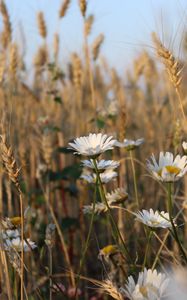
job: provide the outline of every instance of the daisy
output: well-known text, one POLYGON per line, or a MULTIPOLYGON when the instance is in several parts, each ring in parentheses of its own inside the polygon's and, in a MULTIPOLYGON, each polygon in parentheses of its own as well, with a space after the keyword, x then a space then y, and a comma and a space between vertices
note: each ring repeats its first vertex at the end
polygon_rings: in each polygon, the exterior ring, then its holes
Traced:
MULTIPOLYGON (((102 183, 107 183, 112 180, 118 176, 118 173, 110 169, 107 170, 100 174, 100 178, 102 183)), ((97 177, 98 176, 94 173, 85 173, 87 174, 83 174, 79 177, 85 180, 90 183, 96 183, 97 177)))
POLYGON ((102 133, 96 134, 95 133, 93 134, 91 133, 87 136, 80 137, 75 139, 73 143, 69 143, 71 149, 75 150, 74 154, 75 153, 82 155, 84 155, 90 157, 96 157, 98 156, 105 151, 113 149, 116 140, 114 140, 112 136, 109 136, 109 137, 105 134, 100 134, 102 133))
POLYGON ((128 198, 128 194, 124 188, 118 188, 116 189, 110 193, 107 193, 106 196, 107 199, 110 204, 115 204, 120 203, 127 199, 128 198))
MULTIPOLYGON (((14 238, 10 240, 11 239, 6 239, 4 245, 6 250, 9 251, 13 248, 14 249, 18 252, 21 252, 22 248, 22 241, 20 237, 16 237, 18 238, 14 238)), ((24 240, 23 247, 24 252, 26 252, 31 251, 31 250, 36 248, 37 247, 36 244, 29 239, 25 240, 27 241, 24 240)))
MULTIPOLYGON (((102 172, 107 169, 116 169, 120 164, 119 162, 111 160, 99 160, 101 161, 96 161, 97 169, 101 172, 102 172)), ((94 163, 92 159, 88 160, 84 160, 82 161, 83 165, 83 167, 92 168, 90 169, 95 169, 94 163)))
POLYGON ((144 142, 144 138, 141 138, 136 140, 132 140, 124 139, 124 141, 122 143, 117 141, 116 140, 115 146, 119 147, 123 147, 128 151, 133 150, 138 147, 144 142))
POLYGON ((3 240, 4 239, 10 238, 8 239, 16 238, 20 236, 20 231, 18 229, 14 229, 10 230, 12 229, 6 229, 8 230, 4 230, 2 233, 3 240))
POLYGON ((137 220, 150 227, 155 228, 171 228, 172 226, 170 221, 169 220, 169 214, 164 212, 164 211, 159 212, 157 211, 154 212, 153 209, 148 210, 150 211, 144 210, 140 211, 137 213, 134 214, 137 216, 137 220))
MULTIPOLYGON (((107 211, 108 209, 108 208, 105 204, 101 203, 96 203, 95 206, 94 213, 99 214, 107 211)), ((83 213, 86 214, 91 214, 93 211, 93 204, 89 205, 87 205, 83 206, 83 213)))
POLYGON ((173 182, 178 180, 186 173, 187 169, 187 156, 183 156, 177 155, 174 160, 173 153, 167 152, 164 155, 164 152, 160 152, 159 158, 159 162, 157 163, 154 155, 151 156, 151 161, 147 160, 147 166, 148 168, 156 178, 157 179, 164 182, 173 182))
POLYGON ((124 293, 130 300, 160 300, 166 293, 166 289, 168 285, 169 281, 166 276, 165 274, 159 273, 155 270, 148 269, 147 271, 146 267, 143 272, 140 272, 138 277, 137 284, 131 275, 130 277, 129 275, 125 288, 121 288, 120 291, 124 293))

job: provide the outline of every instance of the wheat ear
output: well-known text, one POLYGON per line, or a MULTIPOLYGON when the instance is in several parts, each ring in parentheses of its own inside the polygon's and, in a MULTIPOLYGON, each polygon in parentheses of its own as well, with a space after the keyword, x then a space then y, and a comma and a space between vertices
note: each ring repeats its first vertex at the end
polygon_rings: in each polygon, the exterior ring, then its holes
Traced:
POLYGON ((21 256, 21 271, 20 275, 21 279, 21 300, 23 300, 24 294, 23 296, 24 290, 24 247, 23 249, 24 243, 24 223, 23 204, 22 194, 21 192, 20 185, 18 177, 19 177, 20 169, 18 169, 15 158, 14 157, 13 152, 11 147, 7 145, 6 141, 6 137, 5 134, 1 134, 3 135, 0 135, 1 141, 0 145, 1 151, 1 155, 4 167, 11 181, 13 182, 17 189, 19 193, 20 206, 21 224, 21 239, 22 243, 21 256))
POLYGON ((181 75, 182 69, 180 66, 178 61, 170 51, 163 45, 157 36, 155 32, 153 32, 152 37, 154 44, 155 44, 158 56, 161 58, 166 68, 166 70, 168 74, 169 79, 173 85, 175 89, 179 100, 180 106, 181 111, 184 119, 186 118, 185 115, 184 109, 183 107, 181 94, 179 89, 181 82, 182 78, 181 75))

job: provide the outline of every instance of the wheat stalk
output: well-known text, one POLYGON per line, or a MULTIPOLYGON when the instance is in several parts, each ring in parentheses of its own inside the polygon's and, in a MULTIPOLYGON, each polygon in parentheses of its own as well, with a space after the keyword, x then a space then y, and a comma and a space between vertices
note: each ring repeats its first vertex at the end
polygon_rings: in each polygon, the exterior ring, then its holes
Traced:
POLYGON ((60 42, 58 33, 55 33, 54 36, 53 44, 54 48, 54 56, 55 62, 57 62, 59 51, 59 44, 60 42))
POLYGON ((184 119, 185 119, 185 115, 182 102, 181 96, 180 92, 179 87, 181 83, 182 78, 181 76, 182 68, 181 68, 179 63, 172 53, 164 46, 158 38, 155 32, 153 32, 152 37, 154 44, 155 44, 158 56, 161 58, 166 68, 167 73, 169 78, 175 89, 178 97, 179 99, 181 111, 184 119))
POLYGON ((48 168, 50 168, 51 164, 51 162, 53 150, 51 135, 47 132, 45 134, 45 131, 42 135, 42 151, 44 160, 48 168))
POLYGON ((76 53, 73 53, 72 56, 73 75, 73 82, 78 91, 80 91, 82 83, 82 68, 81 61, 79 57, 76 53))
POLYGON ((91 15, 87 18, 86 19, 84 25, 84 34, 87 36, 90 34, 94 20, 94 15, 91 15))
POLYGON ((38 28, 40 36, 45 39, 47 36, 47 28, 43 13, 44 12, 39 11, 41 12, 38 12, 37 17, 38 28))
POLYGON ((19 61, 18 52, 18 48, 16 43, 15 43, 13 44, 12 44, 10 48, 9 61, 9 69, 10 75, 13 77, 11 78, 16 78, 16 76, 18 68, 19 61))
POLYGON ((7 47, 11 40, 12 32, 11 24, 7 8, 5 2, 2 0, 1 0, 0 5, 0 11, 2 15, 3 19, 4 30, 3 31, 1 35, 1 40, 3 44, 4 48, 8 48, 7 47))
POLYGON ((0 56, 0 83, 2 83, 3 82, 6 68, 6 58, 4 53, 1 53, 0 56))
POLYGON ((92 50, 93 58, 95 61, 98 57, 101 46, 104 40, 104 35, 102 34, 100 34, 95 40, 92 46, 92 50))
POLYGON ((0 143, 1 150, 1 155, 4 166, 7 173, 10 179, 14 184, 18 190, 18 191, 20 190, 20 186, 18 176, 19 178, 20 169, 17 168, 17 166, 15 158, 14 159, 12 148, 7 145, 5 135, 2 135, 0 136, 1 140, 1 145, 0 143))
POLYGON ((59 18, 63 18, 66 14, 67 11, 70 4, 70 0, 64 0, 60 8, 59 13, 59 18))
POLYGON ((44 45, 40 47, 39 48, 36 55, 35 54, 34 61, 34 66, 37 68, 35 69, 40 69, 42 67, 47 63, 48 59, 48 52, 46 46, 47 45, 44 45))
POLYGON ((85 0, 79 0, 79 5, 82 16, 85 17, 87 6, 87 1, 85 0))
POLYGON ((105 281, 99 283, 100 287, 99 289, 100 291, 105 293, 110 296, 114 299, 119 300, 124 300, 124 296, 121 294, 119 290, 113 282, 109 280, 105 280, 105 281))
POLYGON ((21 224, 21 239, 22 243, 21 256, 21 271, 20 275, 21 279, 21 300, 23 300, 24 280, 24 247, 23 249, 24 241, 24 223, 23 204, 22 195, 20 187, 19 179, 18 178, 20 171, 17 167, 16 161, 13 154, 12 148, 8 146, 6 142, 6 138, 5 134, 0 135, 1 141, 0 145, 1 151, 1 155, 4 167, 11 181, 13 182, 17 189, 19 193, 20 206, 21 224))

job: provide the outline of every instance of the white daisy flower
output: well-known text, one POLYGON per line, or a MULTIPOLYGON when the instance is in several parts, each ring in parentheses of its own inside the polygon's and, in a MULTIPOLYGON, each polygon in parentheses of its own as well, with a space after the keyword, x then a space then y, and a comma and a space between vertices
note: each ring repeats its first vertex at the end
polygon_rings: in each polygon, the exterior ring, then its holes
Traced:
MULTIPOLYGON (((95 204, 95 208, 94 212, 97 214, 99 214, 107 211, 108 209, 108 207, 103 203, 99 203, 101 202, 95 204)), ((83 213, 86 214, 91 214, 93 211, 93 202, 91 205, 87 205, 83 206, 83 213)))
POLYGON ((106 198, 110 204, 113 204, 120 203, 127 199, 128 198, 128 194, 124 188, 118 188, 116 189, 110 193, 108 193, 106 194, 106 198))
POLYGON ((137 220, 150 227, 159 228, 170 228, 172 227, 171 223, 169 219, 169 214, 164 212, 164 211, 159 212, 157 211, 154 212, 153 209, 148 210, 143 210, 136 213, 135 214, 137 218, 137 220))
MULTIPOLYGON (((5 248, 5 250, 9 251, 13 248, 14 249, 18 252, 21 252, 22 248, 22 241, 20 237, 16 237, 18 238, 14 238, 10 240, 11 239, 6 239, 4 244, 5 248)), ((29 239, 28 238, 25 242, 25 239, 23 245, 24 252, 26 252, 31 251, 31 250, 36 248, 37 247, 35 243, 29 239)))
POLYGON ((124 294, 127 297, 131 300, 159 300, 166 295, 166 290, 168 286, 169 282, 169 280, 166 276, 165 274, 159 273, 155 270, 148 269, 147 271, 146 267, 143 272, 140 272, 138 277, 137 284, 131 275, 130 277, 129 275, 126 286, 125 287, 120 289, 124 294))
POLYGON ((132 140, 124 139, 124 141, 122 143, 117 141, 115 142, 115 146, 120 147, 124 147, 127 151, 132 150, 133 150, 138 147, 143 143, 144 143, 144 138, 141 138, 136 140, 132 140))
POLYGON ((75 139, 73 143, 69 143, 71 149, 75 150, 75 153, 82 155, 84 155, 90 157, 96 157, 102 153, 108 150, 110 150, 114 148, 115 141, 112 136, 109 136, 109 137, 105 134, 100 133, 98 134, 93 134, 91 133, 87 136, 80 137, 75 139))
POLYGON ((164 155, 164 152, 160 152, 159 158, 159 162, 157 163, 154 155, 151 156, 151 161, 147 160, 147 166, 154 176, 159 180, 165 182, 173 182, 178 180, 186 173, 187 169, 187 156, 183 156, 177 155, 174 160, 173 153, 167 152, 164 155))
POLYGON ((183 140, 182 145, 183 149, 186 155, 187 151, 187 142, 184 142, 183 140))
MULTIPOLYGON (((113 169, 117 168, 120 164, 119 162, 111 160, 99 160, 101 161, 96 161, 97 169, 102 172, 107 169, 113 169)), ((94 163, 92 159, 88 160, 83 160, 82 162, 84 167, 91 168, 91 169, 95 169, 94 163)))
MULTIPOLYGON (((118 173, 110 169, 107 170, 100 174, 100 178, 102 183, 107 183, 112 180, 116 178, 118 175, 118 173)), ((97 175, 94 173, 88 173, 84 174, 84 173, 79 177, 85 180, 90 183, 96 183, 97 175)))
POLYGON ((6 229, 8 230, 3 230, 2 235, 3 239, 5 239, 10 238, 8 239, 16 238, 20 236, 20 231, 18 229, 12 230, 14 229, 10 230, 12 229, 6 229))

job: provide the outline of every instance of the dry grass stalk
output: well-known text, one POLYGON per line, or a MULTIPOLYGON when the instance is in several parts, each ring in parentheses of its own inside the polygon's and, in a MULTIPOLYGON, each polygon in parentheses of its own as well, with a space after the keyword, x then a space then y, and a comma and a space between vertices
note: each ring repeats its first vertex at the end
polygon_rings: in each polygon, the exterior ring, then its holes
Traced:
MULTIPOLYGON (((1 266, 2 270, 4 274, 3 274, 5 278, 5 282, 4 282, 6 286, 6 291, 8 295, 8 300, 12 300, 13 299, 12 296, 11 286, 9 274, 7 260, 5 252, 6 251, 0 250, 0 254, 1 266)), ((2 284, 2 280, 4 278, 1 278, 1 282, 2 284)))
POLYGON ((89 34, 90 34, 94 20, 94 15, 90 15, 85 21, 84 26, 84 32, 87 37, 89 34))
POLYGON ((60 8, 59 13, 59 18, 63 18, 66 14, 67 11, 70 4, 70 0, 64 0, 60 8))
POLYGON ((104 40, 104 35, 102 34, 100 34, 96 39, 93 44, 92 47, 92 52, 94 61, 95 60, 97 59, 99 54, 100 48, 104 40))
POLYGON ((125 104, 123 104, 120 109, 120 118, 119 123, 120 121, 119 128, 119 138, 122 142, 124 140, 126 136, 126 132, 127 118, 127 112, 125 104))
POLYGON ((46 21, 45 23, 43 12, 39 11, 41 12, 38 12, 37 17, 38 28, 40 36, 45 39, 47 36, 47 30, 46 21))
POLYGON ((152 37, 154 44, 155 44, 158 56, 161 58, 166 68, 167 73, 171 82, 175 88, 180 102, 180 106, 182 114, 185 120, 185 115, 184 111, 181 97, 179 89, 179 87, 181 83, 182 78, 181 76, 182 68, 181 68, 179 63, 175 57, 173 55, 161 42, 158 38, 155 32, 153 32, 152 37))
POLYGON ((85 0, 79 0, 79 5, 82 16, 85 17, 87 6, 87 1, 85 0))

